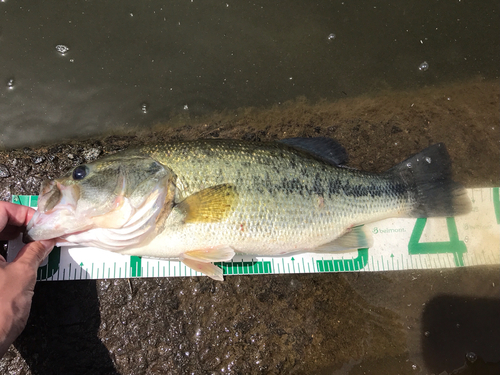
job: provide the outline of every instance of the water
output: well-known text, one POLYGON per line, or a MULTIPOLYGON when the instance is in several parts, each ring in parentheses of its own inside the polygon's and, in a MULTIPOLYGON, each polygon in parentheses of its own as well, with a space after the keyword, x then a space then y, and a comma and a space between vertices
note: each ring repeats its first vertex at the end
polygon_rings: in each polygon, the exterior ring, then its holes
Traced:
POLYGON ((143 4, 131 1, 98 4, 81 1, 64 8, 55 0, 38 4, 26 4, 10 1, 1 4, 0 71, 4 81, 16 76, 16 90, 0 92, 0 119, 3 129, 0 144, 8 148, 66 137, 85 137, 122 127, 146 127, 172 118, 188 106, 190 116, 206 115, 216 111, 252 106, 269 107, 302 96, 312 100, 351 97, 378 92, 382 89, 411 89, 479 76, 490 78, 498 77, 497 51, 499 30, 498 14, 495 1, 478 4, 464 1, 443 4, 430 1, 423 2, 385 3, 329 1, 310 2, 256 2, 180 1, 169 3, 154 1, 143 4), (149 102, 148 116, 143 116, 136 106, 143 101, 149 102), (36 135, 29 131, 36 127, 36 135))
POLYGON ((12 90, 14 88, 15 80, 14 78, 9 78, 6 85, 8 89, 12 90))
POLYGON ((419 65, 418 69, 421 71, 427 71, 429 68, 429 64, 425 61, 419 65))
POLYGON ((69 47, 65 46, 67 45, 58 44, 55 48, 57 52, 61 54, 63 56, 69 51, 69 47))
MULTIPOLYGON (((498 92, 500 23, 497 3, 416 1, 395 3, 329 1, 311 2, 233 2, 223 1, 78 2, 64 5, 54 0, 41 3, 0 2, 0 96, 0 141, 3 148, 31 147, 21 151, 0 153, 0 195, 35 192, 42 178, 123 147, 130 141, 115 137, 90 144, 62 145, 62 151, 35 148, 40 143, 97 137, 127 130, 161 129, 145 140, 169 138, 226 137, 267 140, 292 136, 332 136, 349 150, 350 166, 371 171, 382 171, 432 143, 447 143, 457 180, 469 186, 498 186, 498 92)), ((278 276, 228 277, 223 284, 195 278, 105 281, 94 283, 48 283, 37 286, 32 323, 16 345, 18 355, 0 362, 0 370, 35 373, 74 366, 96 369, 115 368, 124 374, 164 373, 174 368, 191 369, 195 372, 276 373, 322 371, 326 374, 427 374, 453 370, 478 357, 490 362, 499 361, 499 268, 485 269, 479 267, 453 270, 278 276), (98 354, 93 358, 82 354, 90 350, 98 354)))

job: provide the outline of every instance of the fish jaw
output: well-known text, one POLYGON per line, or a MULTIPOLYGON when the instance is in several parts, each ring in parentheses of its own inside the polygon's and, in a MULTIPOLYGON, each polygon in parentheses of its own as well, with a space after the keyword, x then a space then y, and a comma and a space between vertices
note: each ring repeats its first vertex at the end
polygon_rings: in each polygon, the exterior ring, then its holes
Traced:
POLYGON ((28 224, 26 230, 28 238, 32 240, 43 240, 61 237, 70 232, 82 231, 88 229, 92 226, 92 222, 88 218, 77 216, 77 204, 79 195, 78 186, 74 185, 66 186, 57 181, 45 181, 42 185, 40 197, 37 210, 28 224))
POLYGON ((27 227, 27 235, 29 239, 37 241, 62 237, 67 233, 87 230, 91 227, 92 223, 88 220, 75 217, 74 213, 66 209, 53 210, 50 214, 46 214, 40 211, 35 212, 27 227))

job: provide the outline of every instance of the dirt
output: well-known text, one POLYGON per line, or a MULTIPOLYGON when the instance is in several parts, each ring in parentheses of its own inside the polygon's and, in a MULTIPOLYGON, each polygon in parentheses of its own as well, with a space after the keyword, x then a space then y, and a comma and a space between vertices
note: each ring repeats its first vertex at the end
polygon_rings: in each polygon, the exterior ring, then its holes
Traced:
MULTIPOLYGON (((300 275, 228 276, 223 283, 203 277, 181 278, 156 278, 38 283, 27 328, 0 362, 0 372, 12 374, 137 374, 231 373, 238 374, 269 373, 311 374, 420 374, 450 372, 464 364, 466 353, 472 351, 487 362, 500 361, 500 325, 498 321, 500 273, 498 267, 477 267, 452 270, 300 275)), ((325 136, 334 138, 344 145, 350 156, 349 166, 371 171, 382 171, 433 143, 445 142, 454 164, 455 179, 468 187, 499 186, 500 169, 499 124, 499 81, 477 80, 408 92, 387 92, 371 96, 313 103, 300 99, 270 108, 247 108, 213 114, 209 117, 177 117, 150 130, 139 129, 82 141, 70 141, 21 149, 0 151, 0 200, 10 200, 12 194, 37 194, 42 179, 56 177, 77 165, 136 144, 198 138, 231 138, 265 141, 298 136, 325 136)))

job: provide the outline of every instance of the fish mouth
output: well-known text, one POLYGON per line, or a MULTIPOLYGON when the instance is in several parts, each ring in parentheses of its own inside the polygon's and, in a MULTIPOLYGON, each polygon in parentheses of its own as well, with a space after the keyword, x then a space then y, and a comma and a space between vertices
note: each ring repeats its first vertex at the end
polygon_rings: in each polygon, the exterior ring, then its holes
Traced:
POLYGON ((77 185, 66 186, 55 180, 45 180, 42 184, 38 204, 38 210, 42 213, 49 214, 56 209, 66 209, 74 212, 76 209, 77 202, 79 198, 79 190, 77 185))
POLYGON ((78 219, 76 216, 76 209, 79 196, 79 189, 77 185, 72 185, 66 186, 56 180, 55 181, 45 180, 42 184, 38 202, 38 209, 34 214, 27 226, 24 238, 25 241, 34 240, 42 240, 56 238, 68 233, 70 227, 73 231, 77 222, 76 227, 88 226, 88 224, 83 222, 78 223, 78 219))

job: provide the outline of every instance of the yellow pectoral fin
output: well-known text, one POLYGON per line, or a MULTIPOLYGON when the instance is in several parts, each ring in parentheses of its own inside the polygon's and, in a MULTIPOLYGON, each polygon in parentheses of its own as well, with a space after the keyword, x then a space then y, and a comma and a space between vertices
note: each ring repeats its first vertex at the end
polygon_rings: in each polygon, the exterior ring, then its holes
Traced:
POLYGON ((185 215, 184 223, 188 223, 201 222, 206 223, 217 222, 227 216, 231 208, 236 202, 237 194, 234 186, 230 184, 222 184, 202 190, 188 197, 177 206, 185 215))

